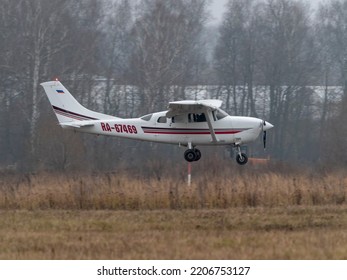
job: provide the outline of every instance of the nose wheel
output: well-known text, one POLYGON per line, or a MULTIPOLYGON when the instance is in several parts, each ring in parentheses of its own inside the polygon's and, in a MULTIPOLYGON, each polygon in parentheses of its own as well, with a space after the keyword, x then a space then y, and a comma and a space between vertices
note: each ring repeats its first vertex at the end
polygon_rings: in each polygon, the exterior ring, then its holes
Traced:
POLYGON ((248 161, 248 158, 246 154, 241 152, 241 150, 240 145, 235 146, 237 147, 238 154, 236 155, 236 159, 237 163, 241 165, 245 165, 248 161))
POLYGON ((184 156, 185 160, 189 162, 198 161, 201 157, 201 153, 199 149, 193 148, 191 149, 189 149, 185 151, 184 156))
POLYGON ((236 159, 237 163, 241 165, 245 165, 248 161, 248 158, 246 154, 244 153, 240 153, 242 154, 237 154, 236 159))

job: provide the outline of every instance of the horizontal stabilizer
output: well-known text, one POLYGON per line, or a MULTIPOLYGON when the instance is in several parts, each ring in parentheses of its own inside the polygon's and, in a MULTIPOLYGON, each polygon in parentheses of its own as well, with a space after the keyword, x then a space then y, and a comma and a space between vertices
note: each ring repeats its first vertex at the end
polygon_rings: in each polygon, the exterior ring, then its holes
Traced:
POLYGON ((87 127, 94 126, 96 122, 94 121, 75 121, 73 122, 68 122, 60 123, 60 124, 64 129, 64 127, 67 128, 67 127, 76 128, 87 127))

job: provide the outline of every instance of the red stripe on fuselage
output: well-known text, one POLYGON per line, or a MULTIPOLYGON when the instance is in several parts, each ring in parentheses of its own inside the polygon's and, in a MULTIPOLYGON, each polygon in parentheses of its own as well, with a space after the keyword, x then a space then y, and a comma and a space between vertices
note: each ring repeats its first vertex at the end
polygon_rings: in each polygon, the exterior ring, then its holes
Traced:
MULTIPOLYGON (((177 132, 171 131, 173 132, 153 131, 144 131, 144 133, 151 134, 163 134, 180 135, 188 134, 197 135, 207 135, 212 134, 208 131, 209 132, 188 132, 190 131, 184 132, 177 132)), ((237 131, 221 132, 215 131, 215 134, 235 134, 240 132, 242 131, 237 131)))
MULTIPOLYGON (((207 129, 186 129, 174 128, 170 129, 164 128, 158 128, 142 127, 144 133, 151 134, 161 134, 182 135, 186 134, 197 135, 209 135, 211 134, 209 130, 207 129)), ((235 134, 241 132, 246 129, 237 129, 233 130, 227 129, 216 129, 214 134, 235 134)))

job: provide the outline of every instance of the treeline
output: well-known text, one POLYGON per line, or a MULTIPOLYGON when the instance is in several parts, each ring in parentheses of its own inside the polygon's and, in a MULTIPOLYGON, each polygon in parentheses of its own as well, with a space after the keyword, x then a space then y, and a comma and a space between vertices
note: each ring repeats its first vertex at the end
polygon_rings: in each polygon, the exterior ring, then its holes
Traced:
MULTIPOLYGON (((347 153, 346 97, 347 93, 347 0, 331 0, 314 9, 306 1, 284 0, 230 0, 226 6, 223 19, 217 27, 210 24, 209 1, 205 0, 114 0, 1 0, 0 5, 0 168, 21 171, 50 170, 109 170, 147 165, 153 169, 162 165, 183 161, 182 155, 168 146, 82 135, 64 131, 59 128, 40 83, 57 77, 87 107, 112 115, 133 117, 166 108, 168 101, 190 98, 193 91, 198 92, 202 85, 209 85, 210 97, 223 99, 225 108, 230 114, 256 116, 270 121, 275 127, 268 136, 268 154, 273 159, 344 166, 347 153)), ((261 147, 261 141, 255 145, 261 147)))

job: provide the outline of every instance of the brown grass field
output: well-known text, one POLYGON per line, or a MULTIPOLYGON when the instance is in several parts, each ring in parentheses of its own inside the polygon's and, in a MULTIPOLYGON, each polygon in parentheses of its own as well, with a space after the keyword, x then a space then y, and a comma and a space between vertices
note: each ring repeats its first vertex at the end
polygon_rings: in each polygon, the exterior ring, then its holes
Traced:
POLYGON ((0 178, 0 259, 347 259, 347 176, 342 172, 278 172, 250 167, 230 174, 216 175, 214 168, 195 178, 191 186, 187 186, 183 176, 162 178, 154 176, 128 176, 126 172, 119 174, 112 173, 82 174, 34 174, 28 175, 2 174, 0 178))

